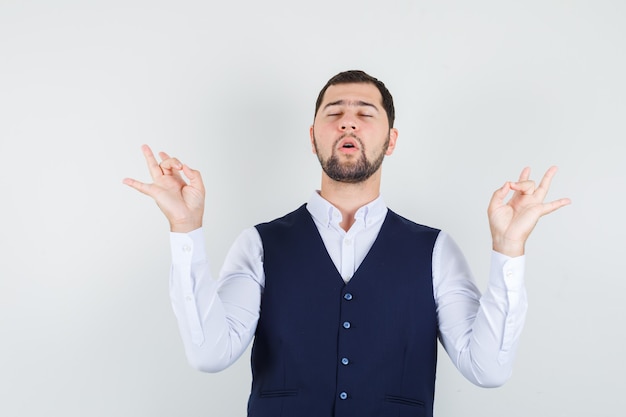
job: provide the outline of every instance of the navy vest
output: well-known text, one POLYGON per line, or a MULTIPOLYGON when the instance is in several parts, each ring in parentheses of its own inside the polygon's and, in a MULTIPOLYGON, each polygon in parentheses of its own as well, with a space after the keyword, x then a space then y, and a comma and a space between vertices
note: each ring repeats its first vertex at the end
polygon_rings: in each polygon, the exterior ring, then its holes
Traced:
POLYGON ((248 417, 432 417, 437 353, 437 321, 432 282, 432 250, 439 231, 410 222, 389 210, 375 242, 349 283, 345 284, 328 254, 311 216, 304 205, 295 211, 274 221, 256 226, 263 244, 266 281, 261 303, 261 310, 252 351, 252 389, 248 405, 248 417))

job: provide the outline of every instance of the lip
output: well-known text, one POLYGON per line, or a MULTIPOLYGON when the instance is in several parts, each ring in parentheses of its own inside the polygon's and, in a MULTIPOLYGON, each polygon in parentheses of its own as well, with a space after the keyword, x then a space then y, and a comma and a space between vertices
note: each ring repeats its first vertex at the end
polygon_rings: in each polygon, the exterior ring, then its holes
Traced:
POLYGON ((358 152, 360 149, 358 140, 353 137, 349 136, 340 140, 337 147, 338 151, 346 153, 351 153, 358 152), (351 147, 346 147, 346 145, 351 145, 351 147))

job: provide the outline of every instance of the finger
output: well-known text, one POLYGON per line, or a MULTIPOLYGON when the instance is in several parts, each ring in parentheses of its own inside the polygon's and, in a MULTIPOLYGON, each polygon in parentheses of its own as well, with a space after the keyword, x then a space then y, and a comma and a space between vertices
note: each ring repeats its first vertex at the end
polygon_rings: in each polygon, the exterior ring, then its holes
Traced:
POLYGON ((511 182, 506 182, 503 186, 494 192, 491 200, 488 207, 488 213, 496 209, 504 204, 504 201, 508 194, 511 190, 511 182))
POLYGON ((543 200, 546 196, 549 190, 553 178, 556 174, 558 170, 557 166, 551 166, 544 175, 538 187, 537 186, 537 191, 543 200))
POLYGON ((177 170, 177 171, 182 169, 182 163, 176 158, 170 157, 167 153, 163 152, 159 152, 159 156, 161 159, 159 165, 164 175, 172 175, 175 173, 171 170, 177 170))
POLYGON ((163 175, 163 173, 152 151, 149 146, 144 144, 141 149, 146 160, 150 175, 154 179, 155 179, 163 175))
POLYGON ((165 175, 172 175, 173 171, 173 170, 178 171, 182 170, 182 165, 183 165, 178 159, 174 158, 169 158, 162 160, 162 161, 159 165, 161 169, 165 175))
POLYGON ((129 178, 124 178, 123 183, 146 195, 151 196, 151 185, 129 178))
POLYGON ((185 176, 188 178, 190 186, 203 192, 205 191, 203 182, 200 171, 194 170, 188 166, 183 164, 182 166, 182 170, 185 176))
POLYGON ((525 180, 523 181, 518 182, 514 183, 511 183, 511 189, 523 195, 530 195, 534 194, 535 190, 535 182, 531 180, 525 180))
POLYGON ((530 167, 525 167, 522 171, 518 180, 518 182, 521 182, 526 181, 530 178, 530 174, 531 170, 530 167))
POLYGON ((162 166, 164 162, 168 160, 175 161, 175 162, 178 166, 177 169, 182 169, 182 165, 178 159, 176 158, 171 157, 171 156, 164 152, 159 152, 159 157, 160 157, 162 161, 160 164, 162 166))

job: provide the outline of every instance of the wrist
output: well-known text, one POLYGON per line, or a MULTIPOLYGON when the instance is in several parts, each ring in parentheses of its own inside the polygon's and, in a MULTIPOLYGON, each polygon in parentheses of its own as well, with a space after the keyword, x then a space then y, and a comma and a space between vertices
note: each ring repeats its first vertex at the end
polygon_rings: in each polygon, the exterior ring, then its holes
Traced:
POLYGON ((195 221, 193 222, 170 223, 170 231, 176 233, 188 233, 193 231, 202 227, 202 222, 200 221, 195 221))
POLYGON ((525 251, 525 246, 524 242, 506 240, 506 239, 498 240, 500 239, 494 239, 492 245, 492 249, 497 252, 510 257, 516 257, 524 255, 525 251))

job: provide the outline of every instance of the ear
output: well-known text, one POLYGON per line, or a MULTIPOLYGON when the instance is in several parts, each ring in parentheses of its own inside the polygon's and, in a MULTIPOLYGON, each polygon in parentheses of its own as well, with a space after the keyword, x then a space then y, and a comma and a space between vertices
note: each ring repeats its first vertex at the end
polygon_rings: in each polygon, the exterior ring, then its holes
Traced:
POLYGON ((311 125, 310 130, 310 137, 311 149, 313 154, 317 154, 315 146, 314 131, 314 127, 315 126, 311 125))
POLYGON ((385 155, 390 156, 394 152, 398 136, 398 130, 394 128, 391 128, 389 134, 389 145, 385 155))

